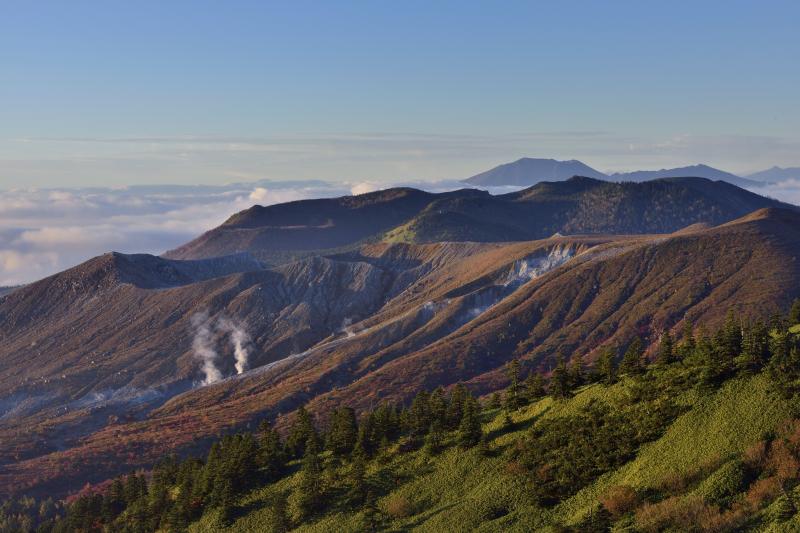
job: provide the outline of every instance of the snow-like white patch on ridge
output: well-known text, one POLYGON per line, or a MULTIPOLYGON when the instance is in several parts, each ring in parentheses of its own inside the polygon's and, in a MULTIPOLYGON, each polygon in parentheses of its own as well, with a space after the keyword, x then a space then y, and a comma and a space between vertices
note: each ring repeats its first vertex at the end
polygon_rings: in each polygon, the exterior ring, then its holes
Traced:
POLYGON ((531 256, 515 261, 503 285, 506 286, 521 284, 536 278, 562 265, 574 256, 574 248, 564 245, 557 245, 551 250, 547 256, 531 256))

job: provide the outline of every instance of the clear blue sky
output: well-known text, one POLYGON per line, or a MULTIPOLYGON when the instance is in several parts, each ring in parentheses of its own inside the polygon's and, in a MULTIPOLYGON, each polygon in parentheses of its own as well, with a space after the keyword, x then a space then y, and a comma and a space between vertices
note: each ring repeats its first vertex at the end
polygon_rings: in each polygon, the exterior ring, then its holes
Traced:
POLYGON ((0 186, 218 182, 258 178, 389 179, 462 177, 520 156, 578 158, 604 171, 703 162, 738 172, 752 171, 772 164, 800 166, 800 1, 395 2, 73 1, 10 1, 0 4, 0 186))

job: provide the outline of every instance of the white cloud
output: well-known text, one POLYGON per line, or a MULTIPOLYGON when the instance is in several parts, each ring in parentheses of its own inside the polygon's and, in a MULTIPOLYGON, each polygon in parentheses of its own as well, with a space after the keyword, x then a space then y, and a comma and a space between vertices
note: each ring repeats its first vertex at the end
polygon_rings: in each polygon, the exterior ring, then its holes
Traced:
POLYGON ((386 186, 385 185, 381 186, 382 185, 372 182, 362 182, 356 184, 351 187, 350 192, 353 195, 358 195, 376 191, 386 186))

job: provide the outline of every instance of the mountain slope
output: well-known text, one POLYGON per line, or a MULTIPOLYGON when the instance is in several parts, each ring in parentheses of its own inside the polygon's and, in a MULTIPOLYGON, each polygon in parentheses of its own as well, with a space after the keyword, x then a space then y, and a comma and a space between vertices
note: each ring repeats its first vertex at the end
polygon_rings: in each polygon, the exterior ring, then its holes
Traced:
POLYGON ((724 183, 698 178, 675 178, 642 183, 611 183, 584 177, 576 177, 560 182, 544 182, 515 193, 493 196, 483 191, 463 190, 440 194, 433 194, 411 189, 392 189, 364 195, 326 200, 311 200, 266 207, 256 206, 236 214, 224 224, 179 248, 167 253, 165 257, 185 259, 204 258, 245 251, 270 265, 280 265, 309 255, 328 254, 355 249, 362 243, 380 241, 425 243, 450 241, 505 242, 546 238, 554 234, 608 234, 672 232, 695 223, 721 224, 763 207, 792 207, 724 183))
POLYGON ((577 160, 559 161, 552 159, 522 158, 516 161, 498 166, 464 180, 465 183, 484 186, 530 186, 545 181, 561 181, 577 175, 600 179, 607 179, 606 175, 577 160))
MULTIPOLYGON (((0 315, 17 317, 15 322, 0 321, 0 384, 12 394, 0 400, 6 413, 1 423, 0 487, 39 491, 65 491, 78 479, 99 481, 117 472, 150 464, 164 452, 199 450, 215 435, 287 413, 305 403, 322 417, 343 402, 362 410, 385 398, 404 402, 421 389, 465 381, 474 392, 490 392, 505 384, 504 364, 518 357, 525 367, 549 372, 560 349, 593 360, 599 348, 609 344, 625 345, 638 334, 652 347, 665 327, 680 331, 684 317, 709 327, 720 323, 728 306, 762 318, 800 294, 800 214, 793 210, 766 209, 721 226, 672 234, 619 237, 563 237, 520 243, 369 244, 350 251, 301 261, 283 267, 224 276, 186 285, 146 288, 115 281, 121 274, 97 276, 79 292, 50 293, 33 284, 0 300, 0 315), (237 376, 230 341, 222 332, 217 339, 222 380, 203 386, 201 362, 192 353, 197 330, 190 317, 203 312, 214 320, 223 316, 239 323, 251 340, 249 370, 237 376), (52 310, 40 319, 30 311, 38 305, 52 310)), ((47 280, 48 286, 72 286, 68 278, 47 280)), ((593 185, 590 180, 567 183, 575 191, 593 185)))

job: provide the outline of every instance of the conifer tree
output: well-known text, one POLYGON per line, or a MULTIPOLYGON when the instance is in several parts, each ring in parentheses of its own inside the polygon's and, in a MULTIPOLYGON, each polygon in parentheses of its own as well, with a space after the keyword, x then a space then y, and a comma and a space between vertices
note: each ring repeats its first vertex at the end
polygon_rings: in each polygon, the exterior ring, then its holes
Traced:
POLYGON ((467 394, 464 402, 462 418, 458 430, 458 439, 461 446, 467 448, 478 444, 482 436, 482 430, 479 417, 479 407, 477 401, 473 398, 471 394, 467 394))
POLYGON ((546 395, 545 385, 545 381, 543 377, 539 372, 531 371, 528 375, 525 382, 525 392, 527 400, 531 402, 543 397, 546 395))
POLYGON ((624 355, 619 369, 621 374, 632 375, 640 375, 644 370, 643 352, 644 352, 642 339, 637 335, 629 345, 624 355))
POLYGON ((789 315, 789 326, 800 324, 800 298, 795 299, 790 310, 789 315))
POLYGON ((569 389, 573 389, 582 385, 585 381, 583 365, 584 366, 582 354, 577 354, 572 357, 568 370, 569 389))
POLYGON ((336 454, 341 457, 348 455, 352 452, 356 444, 358 436, 358 428, 355 413, 353 409, 349 407, 340 407, 333 413, 332 417, 330 430, 328 434, 328 448, 336 454))
POLYGON ((282 491, 278 491, 273 497, 271 501, 271 521, 272 531, 275 533, 286 533, 291 530, 291 522, 287 513, 287 499, 286 494, 282 491))
POLYGON ((505 392, 504 404, 505 410, 515 410, 522 405, 519 382, 520 364, 518 359, 514 359, 506 365, 506 373, 509 380, 509 385, 505 392))
POLYGON ((353 460, 350 466, 347 483, 348 487, 348 499, 351 505, 358 507, 364 503, 367 494, 366 471, 366 466, 364 458, 362 454, 354 454, 353 460))
POLYGON ((673 340, 669 329, 666 329, 661 337, 658 355, 658 362, 662 365, 669 365, 675 361, 674 346, 673 340))
POLYGON ((696 347, 696 343, 693 323, 689 320, 685 318, 684 322, 682 338, 678 351, 683 359, 689 358, 694 352, 696 347))
POLYGON ((493 409, 497 409, 503 406, 503 402, 499 392, 494 392, 490 398, 489 405, 489 407, 493 409))
POLYGON ((260 432, 260 453, 259 464, 264 470, 268 480, 274 480, 278 478, 285 467, 286 459, 283 445, 279 434, 266 420, 261 423, 259 430, 260 432))
POLYGON ((563 356, 559 355, 556 366, 552 373, 550 380, 550 385, 549 389, 550 395, 557 399, 567 398, 571 394, 570 377, 563 356))
POLYGON ((311 516, 320 510, 322 499, 322 465, 318 454, 319 450, 317 440, 312 437, 304 445, 305 453, 299 479, 292 495, 293 513, 296 521, 302 521, 311 516))
POLYGON ((425 446, 426 452, 430 455, 437 455, 441 450, 444 443, 444 433, 442 425, 440 421, 434 418, 425 440, 425 446))
POLYGON ((616 382, 616 366, 615 362, 616 350, 610 346, 606 346, 602 350, 597 363, 599 376, 603 383, 610 385, 616 382))
POLYGON ((453 389, 451 393, 447 413, 447 428, 453 430, 458 428, 463 416, 463 409, 465 401, 469 393, 463 384, 459 383, 453 389))
POLYGON ((305 446, 309 439, 313 440, 318 449, 320 445, 319 435, 315 427, 311 416, 303 405, 297 411, 296 416, 287 436, 285 446, 289 455, 296 458, 305 456, 305 446))

